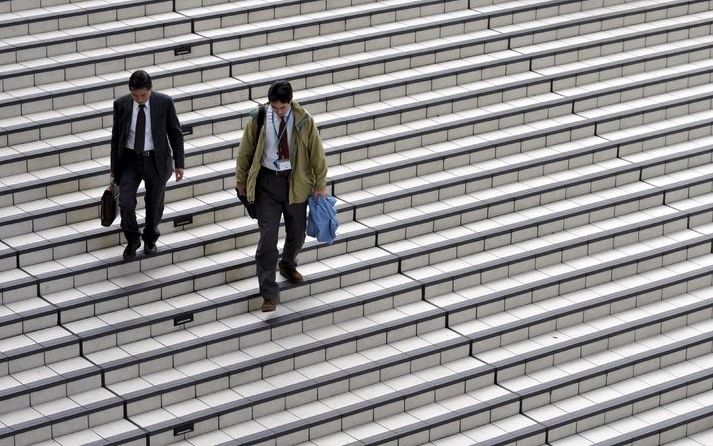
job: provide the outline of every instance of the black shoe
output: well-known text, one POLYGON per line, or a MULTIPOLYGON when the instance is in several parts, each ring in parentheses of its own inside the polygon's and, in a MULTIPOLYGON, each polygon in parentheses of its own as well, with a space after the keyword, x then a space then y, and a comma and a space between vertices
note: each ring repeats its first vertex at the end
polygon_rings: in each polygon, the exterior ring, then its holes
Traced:
POLYGON ((281 275, 287 279, 290 283, 294 284, 303 283, 303 277, 294 267, 290 267, 286 264, 280 263, 279 266, 279 271, 281 275))
POLYGON ((157 247, 155 243, 156 242, 145 242, 144 245, 144 254, 147 256, 152 256, 156 254, 157 252, 157 247))
POLYGON ((123 253, 123 256, 124 260, 131 260, 135 258, 137 249, 141 246, 140 242, 129 242, 126 247, 123 253))

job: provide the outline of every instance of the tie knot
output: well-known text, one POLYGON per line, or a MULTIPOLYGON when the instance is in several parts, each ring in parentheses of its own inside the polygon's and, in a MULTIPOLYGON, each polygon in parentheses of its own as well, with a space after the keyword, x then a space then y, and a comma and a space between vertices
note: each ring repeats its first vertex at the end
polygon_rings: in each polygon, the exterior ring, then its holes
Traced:
POLYGON ((139 107, 140 110, 143 110, 145 108, 145 104, 140 104, 139 107))

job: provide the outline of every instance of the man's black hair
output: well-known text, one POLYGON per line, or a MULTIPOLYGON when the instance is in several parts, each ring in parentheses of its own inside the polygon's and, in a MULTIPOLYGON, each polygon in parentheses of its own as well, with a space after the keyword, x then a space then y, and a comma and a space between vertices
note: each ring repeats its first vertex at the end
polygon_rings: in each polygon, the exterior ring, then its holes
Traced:
POLYGON ((277 81, 271 85, 268 91, 268 98, 269 102, 278 101, 284 103, 291 103, 293 96, 293 90, 291 84, 287 81, 277 81))
POLYGON ((142 70, 138 70, 133 72, 129 80, 129 90, 139 90, 144 89, 151 90, 152 86, 152 81, 150 75, 146 71, 142 70))

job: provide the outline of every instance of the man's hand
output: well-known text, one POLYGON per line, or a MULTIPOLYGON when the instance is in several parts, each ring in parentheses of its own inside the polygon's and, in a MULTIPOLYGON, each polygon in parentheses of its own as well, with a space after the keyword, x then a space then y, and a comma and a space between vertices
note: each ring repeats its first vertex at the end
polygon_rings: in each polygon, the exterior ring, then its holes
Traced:
POLYGON ((326 186, 324 187, 315 187, 313 192, 313 196, 314 198, 323 197, 323 198, 328 196, 328 194, 326 186))
POLYGON ((236 183, 236 190, 238 194, 242 196, 246 196, 246 189, 245 184, 240 183, 236 183))
POLYGON ((175 171, 175 177, 176 181, 180 181, 183 179, 184 175, 184 169, 182 168, 176 168, 175 171))

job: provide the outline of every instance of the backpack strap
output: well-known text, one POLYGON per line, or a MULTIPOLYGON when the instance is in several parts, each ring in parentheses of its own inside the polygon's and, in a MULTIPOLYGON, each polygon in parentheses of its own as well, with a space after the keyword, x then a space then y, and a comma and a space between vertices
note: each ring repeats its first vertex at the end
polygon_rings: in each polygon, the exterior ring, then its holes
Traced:
POLYGON ((255 139, 259 138, 259 135, 264 124, 265 119, 266 115, 266 109, 265 105, 260 105, 258 108, 257 123, 255 139))

